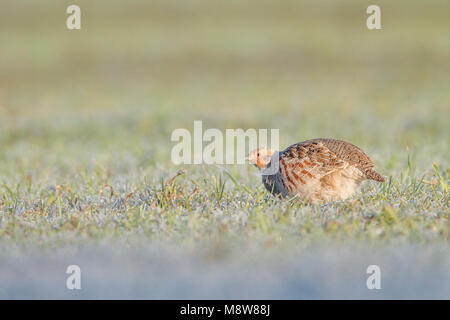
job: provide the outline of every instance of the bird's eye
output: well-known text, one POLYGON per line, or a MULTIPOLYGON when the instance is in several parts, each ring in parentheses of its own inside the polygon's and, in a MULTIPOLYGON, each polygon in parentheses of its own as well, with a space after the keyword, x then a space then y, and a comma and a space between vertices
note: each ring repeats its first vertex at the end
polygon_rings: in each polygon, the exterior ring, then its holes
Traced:
POLYGON ((261 156, 260 155, 259 151, 257 154, 257 157, 261 156))

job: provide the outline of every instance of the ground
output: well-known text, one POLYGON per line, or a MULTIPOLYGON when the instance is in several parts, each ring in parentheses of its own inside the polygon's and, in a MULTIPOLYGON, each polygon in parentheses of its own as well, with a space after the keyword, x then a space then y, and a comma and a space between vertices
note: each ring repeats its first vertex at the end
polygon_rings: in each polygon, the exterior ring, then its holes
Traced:
POLYGON ((65 28, 66 8, 72 1, 41 1, 37 3, 3 0, 0 9, 0 298, 450 298, 449 212, 448 187, 449 176, 450 40, 447 1, 377 1, 382 11, 382 30, 368 30, 365 24, 368 2, 230 1, 218 3, 207 1, 126 1, 77 1, 82 11, 82 30, 70 31, 65 28), (348 201, 314 206, 273 199, 265 190, 256 169, 247 165, 175 165, 171 160, 171 132, 178 128, 193 129, 193 120, 203 120, 203 128, 279 128, 281 147, 312 138, 330 137, 351 142, 366 151, 387 183, 365 182, 362 191, 348 201), (78 264, 82 271, 82 291, 65 289, 67 265, 78 264), (373 264, 381 266, 382 290, 366 289, 366 267, 373 264))

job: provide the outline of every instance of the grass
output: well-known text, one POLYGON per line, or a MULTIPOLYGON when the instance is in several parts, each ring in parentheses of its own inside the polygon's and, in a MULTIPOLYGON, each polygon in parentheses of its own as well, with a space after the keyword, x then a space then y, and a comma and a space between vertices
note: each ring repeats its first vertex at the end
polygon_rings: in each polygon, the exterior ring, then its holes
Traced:
MULTIPOLYGON (((194 283, 198 281, 215 288, 214 297, 293 297, 353 297, 362 292, 329 283, 351 281, 345 270, 359 272, 366 261, 384 263, 394 287, 385 290, 382 297, 409 297, 403 289, 410 285, 418 297, 449 297, 448 252, 450 226, 448 194, 449 168, 449 70, 448 3, 434 0, 425 7, 419 1, 395 2, 381 1, 383 31, 370 31, 365 28, 365 3, 346 1, 339 3, 235 1, 215 5, 201 1, 190 1, 183 4, 167 1, 121 3, 116 1, 79 2, 83 13, 82 31, 65 30, 65 8, 72 3, 44 1, 24 7, 13 1, 2 1, 0 8, 0 43, 7 43, 0 52, 0 255, 5 297, 66 297, 68 293, 55 290, 57 281, 51 273, 43 277, 49 281, 40 285, 34 277, 24 286, 13 270, 51 270, 71 257, 79 256, 80 264, 90 265, 92 256, 100 257, 98 263, 106 270, 111 262, 139 273, 147 267, 161 276, 150 281, 160 289, 123 293, 125 297, 204 297, 209 295, 194 283), (385 184, 365 183, 361 192, 348 201, 314 206, 273 199, 264 189, 257 171, 250 166, 176 166, 170 161, 171 133, 175 128, 193 129, 193 120, 203 120, 203 128, 280 128, 281 147, 312 138, 332 137, 352 142, 367 152, 387 179, 385 184), (255 261, 263 261, 253 283, 253 291, 239 284, 243 267, 253 271, 255 261), (332 260, 337 269, 332 276, 313 271, 332 260), (411 282, 396 272, 395 264, 404 266, 416 281, 411 282), (268 275, 286 270, 279 282, 263 285, 268 275), (171 289, 174 275, 187 291, 171 289), (146 265, 148 261, 159 261, 169 269, 146 265), (222 290, 224 281, 231 281, 226 295, 222 290), (173 266, 186 265, 187 274, 173 266), (195 270, 203 268, 208 268, 204 275, 195 270), (316 273, 314 284, 307 280, 316 273)), ((85 297, 109 297, 106 288, 85 290, 85 297)), ((117 293, 130 286, 132 276, 123 278, 117 293)), ((102 284, 95 276, 92 270, 91 281, 102 284)))
POLYGON ((0 235, 4 241, 37 241, 45 237, 50 245, 55 246, 52 237, 73 239, 91 237, 96 239, 113 238, 124 234, 151 239, 161 237, 181 243, 192 239, 214 241, 231 240, 236 237, 269 239, 277 242, 284 238, 311 243, 326 241, 344 243, 351 241, 375 244, 396 242, 419 243, 447 242, 449 237, 448 196, 446 181, 435 174, 420 178, 408 176, 396 178, 391 177, 386 184, 379 186, 371 185, 364 188, 363 193, 349 201, 313 206, 277 200, 269 196, 258 183, 254 182, 251 191, 246 191, 245 180, 234 177, 229 173, 218 173, 205 169, 190 177, 187 173, 181 173, 169 179, 151 183, 149 177, 137 175, 125 183, 95 184, 102 180, 101 175, 86 177, 86 186, 70 184, 51 186, 44 188, 38 183, 35 187, 31 181, 11 187, 3 185, 1 229, 0 235))

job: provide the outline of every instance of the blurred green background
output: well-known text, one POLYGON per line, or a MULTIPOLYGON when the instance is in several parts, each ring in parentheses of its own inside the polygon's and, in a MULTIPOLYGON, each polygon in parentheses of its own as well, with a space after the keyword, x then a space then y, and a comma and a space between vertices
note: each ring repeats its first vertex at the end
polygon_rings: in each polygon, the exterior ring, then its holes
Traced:
MULTIPOLYGON (((449 2, 442 1, 378 1, 382 11, 382 30, 368 31, 366 24, 368 1, 70 1, 6 1, 0 4, 0 140, 2 162, 19 164, 24 161, 22 152, 40 157, 40 149, 45 147, 47 157, 54 153, 65 154, 67 159, 75 159, 80 149, 101 158, 117 152, 130 153, 146 165, 168 161, 172 144, 169 139, 173 129, 182 127, 192 129, 194 119, 204 120, 204 128, 280 128, 282 147, 314 137, 335 137, 355 143, 370 152, 383 166, 386 174, 406 145, 413 149, 420 162, 443 161, 448 158, 449 79, 450 65, 449 2), (82 12, 82 30, 66 30, 66 6, 78 3, 82 12)), ((61 159, 46 159, 58 168, 61 159)), ((76 163, 85 161, 79 156, 76 163)))
POLYGON ((382 31, 366 29, 366 9, 374 1, 269 1, 265 0, 193 1, 48 1, 1 0, 0 5, 0 265, 0 297, 42 297, 271 298, 409 298, 450 298, 448 193, 450 113, 450 1, 375 1, 381 8, 382 31), (178 128, 193 129, 193 120, 203 120, 203 128, 279 128, 281 148, 310 138, 331 137, 354 143, 367 152, 376 164, 377 171, 389 178, 386 184, 365 183, 363 192, 350 201, 314 207, 272 201, 263 188, 258 172, 250 166, 230 166, 231 177, 215 166, 184 166, 186 174, 167 184, 180 168, 171 162, 171 132, 178 128), (73 261, 89 267, 90 286, 80 297, 63 290, 58 274, 73 261), (375 263, 381 264, 388 287, 376 296, 365 289, 366 266, 375 263), (73 3, 81 7, 81 30, 66 29, 66 8, 73 3), (362 252, 353 250, 354 246, 362 246, 362 252))

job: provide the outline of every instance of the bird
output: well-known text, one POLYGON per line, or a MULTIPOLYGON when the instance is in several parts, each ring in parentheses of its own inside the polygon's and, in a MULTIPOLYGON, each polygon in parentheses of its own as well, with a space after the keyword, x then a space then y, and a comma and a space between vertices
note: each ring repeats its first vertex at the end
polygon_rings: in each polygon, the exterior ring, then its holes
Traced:
POLYGON ((373 162, 366 153, 356 146, 344 141, 328 138, 318 138, 297 143, 290 146, 281 152, 273 151, 265 147, 256 149, 249 153, 247 160, 259 169, 262 174, 262 181, 266 189, 275 196, 286 198, 293 198, 314 204, 348 199, 358 190, 362 182, 366 180, 373 180, 379 182, 384 182, 385 178, 375 171, 373 162))

